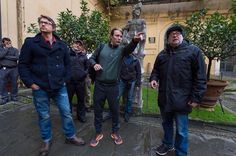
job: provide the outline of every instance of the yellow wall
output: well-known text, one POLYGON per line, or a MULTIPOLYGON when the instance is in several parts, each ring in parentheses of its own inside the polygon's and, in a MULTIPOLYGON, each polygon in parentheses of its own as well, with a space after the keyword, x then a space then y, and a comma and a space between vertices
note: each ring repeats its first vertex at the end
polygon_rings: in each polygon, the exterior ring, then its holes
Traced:
MULTIPOLYGON (((2 32, 2 36, 11 38, 13 45, 14 46, 19 48, 21 47, 18 47, 18 42, 23 42, 26 37, 34 35, 35 34, 27 34, 27 27, 32 23, 37 23, 37 18, 42 14, 47 15, 51 17, 56 21, 59 12, 64 11, 68 8, 70 10, 76 15, 78 16, 81 14, 80 5, 81 0, 1 0, 1 8, 2 32), (17 3, 21 5, 19 7, 20 13, 21 16, 17 15, 17 3), (21 30, 17 31, 17 24, 21 24, 21 30), (16 23, 18 19, 20 22, 16 23), (21 35, 18 35, 20 31, 21 35)), ((103 7, 99 1, 100 0, 87 0, 88 6, 89 9, 92 10, 96 9, 104 12, 103 7)), ((20 46, 22 44, 20 43, 19 43, 20 46)))
POLYGON ((2 37, 10 37, 14 46, 18 45, 17 44, 17 21, 16 16, 17 18, 16 5, 16 0, 1 0, 1 14, 2 32, 2 37))
MULTIPOLYGON (((227 13, 228 9, 231 8, 231 0, 207 0, 203 1, 198 1, 186 2, 176 3, 162 4, 142 5, 142 14, 140 18, 145 19, 147 27, 147 39, 145 47, 145 53, 146 55, 144 59, 144 68, 145 72, 150 72, 153 66, 155 59, 157 55, 164 47, 164 35, 166 31, 169 26, 177 21, 183 24, 187 16, 188 16, 193 12, 201 9, 206 8, 210 9, 209 13, 217 10, 222 13, 227 13), (151 44, 147 41, 149 37, 155 37, 156 39, 155 44, 151 44)), ((128 6, 124 6, 117 8, 112 12, 113 16, 111 23, 111 27, 119 27, 123 28, 126 24, 129 19, 132 19, 132 5, 128 6)), ((214 68, 211 73, 215 73, 214 68)))
MULTIPOLYGON (((201 0, 197 1, 187 2, 161 4, 143 5, 142 10, 142 14, 141 18, 145 19, 147 26, 147 37, 155 37, 156 41, 154 45, 146 42, 145 51, 146 55, 144 59, 144 70, 147 72, 151 70, 155 59, 160 50, 162 50, 164 45, 163 40, 166 29, 173 23, 176 21, 184 21, 186 17, 194 11, 199 10, 204 7, 209 9, 213 11, 218 10, 219 12, 226 13, 231 6, 231 0, 201 0)), ((12 41, 14 46, 19 48, 22 43, 27 36, 31 36, 34 34, 27 34, 27 27, 32 23, 37 23, 37 19, 42 13, 49 16, 56 20, 59 12, 64 11, 68 8, 70 10, 76 15, 79 16, 81 12, 80 9, 80 0, 1 0, 1 9, 2 31, 2 37, 10 37, 12 41)), ((132 6, 128 5, 117 8, 112 12, 111 23, 111 27, 124 27, 128 20, 132 18, 131 16, 132 6)), ((107 11, 103 5, 97 0, 87 0, 88 4, 88 7, 90 10, 97 9, 103 12, 107 11)))

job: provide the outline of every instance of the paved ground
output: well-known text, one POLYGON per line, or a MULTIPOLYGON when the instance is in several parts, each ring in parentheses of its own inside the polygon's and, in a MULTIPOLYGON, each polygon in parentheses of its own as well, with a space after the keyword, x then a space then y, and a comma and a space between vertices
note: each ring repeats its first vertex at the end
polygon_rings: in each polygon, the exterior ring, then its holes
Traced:
MULTIPOLYGON (((160 118, 144 117, 135 117, 131 118, 130 123, 121 122, 121 126, 120 133, 124 140, 124 144, 119 146, 115 145, 110 137, 111 121, 106 121, 103 125, 104 138, 96 148, 91 148, 87 143, 84 147, 78 147, 64 144, 64 137, 62 133, 60 119, 58 111, 54 105, 52 105, 51 109, 53 128, 53 144, 50 152, 50 156, 154 156, 156 155, 153 149, 161 142, 162 131, 160 118)), ((34 156, 38 155, 38 150, 40 146, 40 139, 37 121, 37 115, 30 99, 26 97, 22 97, 18 103, 10 103, 0 107, 0 156, 34 156)), ((190 130, 189 139, 190 141, 189 156, 236 156, 236 127, 213 125, 215 124, 206 124, 192 121, 190 124, 190 130)), ((83 137, 86 141, 88 143, 94 134, 93 121, 93 113, 88 113, 88 123, 82 124, 75 120, 75 122, 79 136, 83 137)), ((167 156, 172 156, 175 154, 171 153, 167 156)))

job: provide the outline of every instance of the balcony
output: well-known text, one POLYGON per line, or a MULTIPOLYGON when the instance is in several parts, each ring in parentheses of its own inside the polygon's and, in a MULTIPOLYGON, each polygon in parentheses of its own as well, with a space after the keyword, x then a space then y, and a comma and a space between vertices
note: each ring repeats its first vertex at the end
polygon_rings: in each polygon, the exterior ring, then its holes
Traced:
MULTIPOLYGON (((140 1, 144 4, 157 4, 172 3, 187 2, 192 1, 199 1, 197 0, 142 0, 140 1)), ((137 0, 120 0, 120 1, 122 5, 135 4, 137 3, 137 0)))

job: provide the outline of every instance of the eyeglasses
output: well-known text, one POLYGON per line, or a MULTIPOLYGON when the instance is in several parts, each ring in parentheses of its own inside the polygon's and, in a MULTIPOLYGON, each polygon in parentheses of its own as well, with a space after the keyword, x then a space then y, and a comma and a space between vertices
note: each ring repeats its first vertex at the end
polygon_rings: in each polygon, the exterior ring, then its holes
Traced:
POLYGON ((178 36, 183 35, 178 31, 174 31, 170 33, 169 36, 172 37, 174 36, 178 36))
POLYGON ((50 22, 44 21, 40 21, 39 24, 52 25, 52 23, 50 22))

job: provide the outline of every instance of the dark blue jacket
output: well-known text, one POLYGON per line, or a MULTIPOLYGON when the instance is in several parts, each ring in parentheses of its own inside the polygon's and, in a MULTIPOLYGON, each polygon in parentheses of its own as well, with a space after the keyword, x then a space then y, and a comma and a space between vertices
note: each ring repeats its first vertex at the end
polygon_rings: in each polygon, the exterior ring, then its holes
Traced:
POLYGON ((55 35, 54 36, 56 40, 54 44, 51 49, 50 44, 47 44, 40 33, 33 37, 26 38, 24 43, 22 47, 19 59, 19 72, 21 79, 26 86, 29 87, 34 83, 38 85, 42 89, 49 91, 59 89, 63 86, 65 82, 69 80, 70 76, 70 65, 69 50, 68 46, 55 35))
POLYGON ((132 55, 129 55, 124 57, 121 65, 120 75, 120 79, 125 82, 131 82, 135 81, 137 87, 140 87, 141 83, 141 67, 139 61, 136 57, 132 55))

